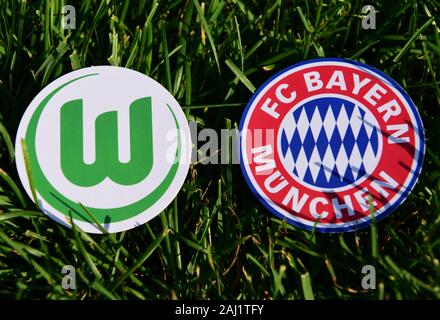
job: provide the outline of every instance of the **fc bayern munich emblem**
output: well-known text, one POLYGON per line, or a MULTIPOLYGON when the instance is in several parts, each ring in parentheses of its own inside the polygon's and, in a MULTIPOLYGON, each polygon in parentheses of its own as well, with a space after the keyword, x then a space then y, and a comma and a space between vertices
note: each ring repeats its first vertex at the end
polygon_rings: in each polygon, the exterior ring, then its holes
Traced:
POLYGON ((272 77, 256 92, 247 106, 240 124, 240 147, 242 171, 250 187, 263 204, 277 216, 298 227, 325 232, 335 232, 352 231, 369 225, 373 214, 376 221, 386 217, 404 201, 413 188, 421 171, 425 147, 422 121, 413 102, 404 90, 390 77, 370 66, 349 60, 324 58, 307 61, 291 66, 272 77))

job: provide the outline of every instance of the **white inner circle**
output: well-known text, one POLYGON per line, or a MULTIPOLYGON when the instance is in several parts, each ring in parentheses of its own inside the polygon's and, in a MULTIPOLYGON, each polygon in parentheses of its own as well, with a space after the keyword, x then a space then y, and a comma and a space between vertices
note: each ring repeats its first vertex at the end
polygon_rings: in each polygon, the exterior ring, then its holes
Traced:
POLYGON ((282 121, 278 132, 277 143, 279 157, 284 167, 291 177, 314 190, 330 192, 342 191, 352 187, 352 183, 347 185, 341 178, 341 187, 327 187, 315 185, 304 180, 306 174, 311 174, 314 181, 321 177, 328 181, 335 179, 332 169, 343 177, 347 169, 351 171, 355 178, 353 183, 359 184, 371 175, 379 162, 382 151, 382 135, 378 122, 372 113, 364 106, 354 99, 346 96, 335 94, 324 94, 310 97, 298 103, 287 112, 282 121), (320 134, 324 134, 329 141, 336 130, 342 139, 347 133, 349 127, 356 141, 362 126, 369 138, 375 127, 378 139, 377 153, 373 152, 372 145, 368 143, 365 150, 360 150, 355 142, 351 151, 342 144, 339 150, 335 155, 330 143, 322 155, 316 145, 307 152, 304 146, 298 146, 299 153, 295 160, 289 151, 283 156, 281 144, 282 132, 286 134, 289 142, 294 134, 303 143, 307 137, 317 141, 320 134), (293 112, 307 103, 322 98, 337 98, 351 102, 355 106, 350 118, 343 107, 336 117, 330 110, 323 117, 316 108, 309 120, 304 107, 297 122, 294 118, 293 112), (362 164, 366 174, 359 175, 359 169, 362 164), (359 108, 365 112, 363 120, 360 116, 359 108))

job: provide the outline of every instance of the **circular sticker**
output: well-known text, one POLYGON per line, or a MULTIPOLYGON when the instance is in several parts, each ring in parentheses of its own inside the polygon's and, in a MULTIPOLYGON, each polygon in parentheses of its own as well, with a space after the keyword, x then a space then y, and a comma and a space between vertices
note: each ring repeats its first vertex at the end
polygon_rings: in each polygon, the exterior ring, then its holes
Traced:
POLYGON ((189 126, 181 107, 171 94, 157 82, 143 74, 126 68, 107 66, 97 66, 74 71, 59 78, 43 89, 29 105, 20 123, 16 140, 17 168, 21 181, 29 196, 37 202, 42 211, 63 225, 71 226, 70 216, 76 225, 86 232, 101 233, 103 228, 109 232, 117 232, 130 229, 145 223, 163 211, 176 196, 184 181, 189 168, 191 147, 189 126), (35 192, 35 200, 29 180, 29 173, 35 192), (25 145, 28 153, 23 153, 25 145))
POLYGON ((240 123, 240 149, 242 170, 248 184, 260 201, 274 214, 294 225, 310 230, 315 229, 322 232, 337 232, 352 231, 369 225, 373 215, 376 221, 386 217, 404 201, 413 188, 421 171, 425 147, 423 128, 421 119, 414 104, 405 91, 391 78, 373 67, 357 62, 335 58, 323 58, 306 61, 292 66, 278 73, 263 84, 248 103, 240 123))

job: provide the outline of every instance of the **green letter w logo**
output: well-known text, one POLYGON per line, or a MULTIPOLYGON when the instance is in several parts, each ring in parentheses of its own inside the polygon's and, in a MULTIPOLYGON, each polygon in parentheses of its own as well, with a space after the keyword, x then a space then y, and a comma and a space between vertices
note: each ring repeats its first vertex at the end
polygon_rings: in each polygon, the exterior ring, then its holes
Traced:
POLYGON ((146 97, 133 101, 130 106, 130 161, 122 164, 118 159, 118 134, 117 111, 106 112, 98 116, 95 123, 95 161, 92 165, 84 163, 83 154, 83 99, 69 101, 61 107, 60 123, 61 141, 61 167, 66 178, 76 185, 85 187, 96 185, 108 177, 116 183, 124 185, 131 185, 140 182, 148 175, 152 168, 153 162, 152 122, 151 97, 146 97))

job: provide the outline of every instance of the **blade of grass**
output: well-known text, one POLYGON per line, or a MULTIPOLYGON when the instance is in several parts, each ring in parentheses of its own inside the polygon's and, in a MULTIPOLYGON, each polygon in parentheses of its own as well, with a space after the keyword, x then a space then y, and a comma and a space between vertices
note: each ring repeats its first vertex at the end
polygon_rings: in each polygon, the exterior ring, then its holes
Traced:
POLYGON ((200 5, 198 0, 193 0, 196 10, 199 16, 204 29, 206 33, 212 50, 219 74, 221 75, 221 71, 219 61, 218 55, 214 41, 212 36, 211 29, 208 24, 202 11, 202 9, 200 5))
POLYGON ((71 222, 72 229, 75 241, 79 249, 87 264, 97 279, 99 279, 103 278, 102 274, 101 274, 96 265, 89 254, 86 250, 81 239, 79 235, 79 232, 84 232, 83 231, 79 229, 79 231, 76 225, 73 220, 71 211, 69 209, 69 214, 71 222))
POLYGON ((1 168, 0 169, 0 176, 10 187, 18 199, 22 208, 27 208, 26 202, 23 195, 18 187, 11 177, 1 168))
POLYGON ((42 217, 46 217, 41 212, 33 211, 11 211, 13 212, 1 213, 0 216, 0 222, 1 222, 17 218, 27 218, 42 217))
POLYGON ((36 195, 36 191, 34 183, 33 176, 31 170, 29 155, 26 143, 24 139, 21 139, 21 143, 22 151, 24 158, 25 166, 31 192, 33 199, 34 202, 37 208, 40 209, 39 203, 36 195))
POLYGON ((308 19, 305 16, 301 8, 302 7, 298 7, 300 6, 296 7, 297 10, 301 20, 307 32, 312 33, 315 31, 312 25, 308 19))
POLYGON ((432 17, 426 21, 422 26, 422 27, 417 30, 410 38, 407 42, 398 53, 394 59, 393 60, 394 63, 398 62, 410 47, 416 39, 425 29, 429 27, 429 25, 433 22, 434 18, 435 17, 432 17))
POLYGON ((14 159, 14 148, 8 132, 0 120, 0 137, 1 135, 8 151, 9 155, 10 163, 13 163, 14 159))
POLYGON ((162 42, 162 47, 164 58, 164 62, 165 70, 164 70, 167 88, 169 92, 173 92, 172 85, 171 74, 170 67, 169 54, 167 41, 166 28, 166 23, 162 22, 161 26, 162 42))
POLYGON ((251 83, 251 82, 237 66, 229 59, 228 58, 225 62, 226 64, 231 70, 240 80, 253 94, 256 90, 255 86, 251 83))
POLYGON ((303 292, 305 300, 314 300, 314 296, 311 281, 310 274, 307 272, 303 274, 301 274, 301 282, 303 290, 303 292))
POLYGON ((160 244, 164 238, 168 235, 170 230, 168 229, 167 229, 153 241, 150 245, 143 253, 140 257, 138 261, 123 274, 116 282, 113 286, 111 290, 112 292, 116 290, 119 285, 121 285, 124 280, 135 271, 147 260, 160 244))

